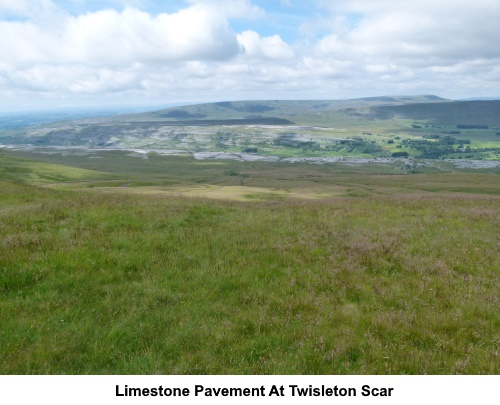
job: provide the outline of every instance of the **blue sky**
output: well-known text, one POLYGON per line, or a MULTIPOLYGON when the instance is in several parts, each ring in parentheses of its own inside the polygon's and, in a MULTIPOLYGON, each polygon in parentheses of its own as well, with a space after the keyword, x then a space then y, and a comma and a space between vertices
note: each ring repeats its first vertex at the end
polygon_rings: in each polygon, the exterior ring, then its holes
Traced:
POLYGON ((436 94, 447 98, 490 97, 500 96, 500 32, 498 28, 499 0, 418 0, 273 0, 0 0, 0 80, 0 110, 36 108, 42 106, 76 106, 174 103, 248 99, 335 99, 394 94, 436 94))
MULTIPOLYGON (((252 29, 257 31, 262 35, 272 35, 278 33, 284 40, 292 42, 300 39, 300 26, 303 22, 321 14, 322 8, 316 7, 314 1, 302 0, 257 0, 251 2, 266 12, 261 18, 249 18, 241 17, 232 19, 231 26, 236 32, 252 29)), ((147 0, 58 0, 53 2, 67 12, 75 16, 83 13, 94 12, 104 9, 111 8, 122 11, 125 7, 136 7, 153 15, 164 13, 173 13, 177 12, 186 6, 187 2, 176 0, 165 0, 161 1, 147 0)))

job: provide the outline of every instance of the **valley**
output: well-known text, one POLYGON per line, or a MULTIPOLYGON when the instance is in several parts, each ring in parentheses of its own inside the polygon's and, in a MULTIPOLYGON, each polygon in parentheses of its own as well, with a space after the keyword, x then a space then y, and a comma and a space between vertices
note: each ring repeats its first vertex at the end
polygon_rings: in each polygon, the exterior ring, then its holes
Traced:
POLYGON ((273 160, 287 158, 327 158, 349 157, 358 158, 405 158, 459 160, 498 160, 500 155, 500 124, 499 120, 500 102, 494 101, 464 102, 445 100, 435 96, 415 97, 385 97, 338 101, 279 101, 225 102, 179 107, 148 113, 76 120, 0 131, 0 143, 11 148, 44 150, 54 148, 72 150, 137 150, 141 153, 180 154, 194 155, 198 158, 211 157, 218 152, 220 158, 239 156, 243 160, 273 160))

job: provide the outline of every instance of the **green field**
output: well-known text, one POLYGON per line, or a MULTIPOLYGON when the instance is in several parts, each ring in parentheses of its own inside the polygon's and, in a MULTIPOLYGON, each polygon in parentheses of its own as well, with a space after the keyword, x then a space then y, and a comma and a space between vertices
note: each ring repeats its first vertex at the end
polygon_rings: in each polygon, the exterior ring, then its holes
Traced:
POLYGON ((223 161, 196 161, 190 157, 149 155, 147 160, 112 151, 89 156, 0 152, 0 374, 496 374, 500 373, 500 314, 497 295, 500 290, 500 179, 498 169, 478 170, 456 169, 441 161, 435 168, 424 167, 408 172, 396 163, 388 165, 305 164, 223 161))

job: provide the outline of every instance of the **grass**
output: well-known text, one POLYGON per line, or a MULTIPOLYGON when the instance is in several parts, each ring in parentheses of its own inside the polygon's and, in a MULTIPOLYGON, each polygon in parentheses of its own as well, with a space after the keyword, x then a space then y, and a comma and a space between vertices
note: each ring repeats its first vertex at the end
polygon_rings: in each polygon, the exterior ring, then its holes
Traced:
MULTIPOLYGON (((498 304, 500 285, 500 169, 460 169, 438 160, 433 167, 404 168, 400 163, 359 165, 339 164, 324 165, 226 161, 196 161, 190 157, 148 154, 146 159, 129 156, 129 152, 102 151, 87 155, 0 152, 0 374, 498 374, 500 370, 500 314, 498 304)), ((346 138, 368 130, 374 134, 364 136, 386 146, 387 139, 418 138, 428 129, 412 128, 413 120, 372 120, 329 112, 315 116, 294 116, 293 122, 323 124, 336 120, 346 138)), ((497 146, 492 130, 464 130, 461 136, 477 149, 497 146)), ((246 104, 236 104, 223 116, 231 120, 246 104)), ((304 153, 284 148, 280 152, 287 155, 304 153)), ((454 130, 454 125, 444 122, 442 130, 454 130)))
MULTIPOLYGON (((337 196, 340 188, 364 188, 371 185, 374 192, 383 194, 428 190, 419 186, 423 181, 435 191, 450 189, 455 182, 474 184, 477 191, 495 192, 499 184, 498 177, 491 174, 500 174, 500 169, 473 170, 457 169, 447 162, 435 161, 434 167, 417 167, 409 169, 403 167, 401 163, 352 165, 342 163, 322 165, 303 163, 240 162, 231 160, 209 161, 197 161, 187 156, 163 156, 153 153, 148 154, 148 160, 131 156, 126 152, 112 151, 106 152, 102 151, 89 155, 65 155, 60 153, 46 154, 31 152, 19 152, 4 154, 11 166, 36 158, 38 162, 29 161, 36 167, 43 167, 44 163, 55 165, 60 168, 60 176, 74 169, 85 169, 94 176, 82 177, 80 182, 73 178, 72 182, 46 179, 43 183, 77 188, 93 186, 97 188, 113 186, 138 191, 144 186, 164 188, 193 187, 208 185, 221 186, 240 186, 287 190, 293 189, 325 193, 333 192, 337 196)), ((16 179, 23 180, 23 174, 19 174, 16 179)))
POLYGON ((26 182, 32 184, 42 184, 56 182, 62 182, 84 180, 88 180, 107 179, 114 176, 108 173, 104 173, 93 170, 74 167, 46 162, 35 161, 14 156, 6 152, 0 151, 0 179, 5 179, 26 182))
POLYGON ((120 152, 103 152, 98 160, 84 156, 34 155, 46 161, 33 161, 8 152, 0 155, 0 374, 496 374, 500 373, 498 292, 500 288, 500 219, 499 176, 485 171, 446 173, 446 163, 434 171, 424 170, 419 174, 405 174, 396 167, 381 165, 318 165, 223 161, 198 161, 185 157, 164 157, 153 154, 142 160, 120 152))
POLYGON ((500 202, 499 197, 461 194, 423 194, 359 197, 317 201, 236 202, 160 195, 86 193, 43 189, 2 180, 0 207, 0 372, 4 374, 248 374, 259 373, 284 374, 498 374, 499 370, 499 223, 500 202))

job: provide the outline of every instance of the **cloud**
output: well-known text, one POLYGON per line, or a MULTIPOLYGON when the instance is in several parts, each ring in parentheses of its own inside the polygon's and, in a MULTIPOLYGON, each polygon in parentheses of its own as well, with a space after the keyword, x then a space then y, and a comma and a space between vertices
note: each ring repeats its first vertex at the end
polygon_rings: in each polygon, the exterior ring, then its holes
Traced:
MULTIPOLYGON (((446 97, 500 94, 500 32, 497 28, 500 4, 497 0, 439 0, 404 1, 400 0, 308 0, 314 10, 306 17, 298 14, 297 2, 280 1, 288 12, 282 15, 268 5, 257 6, 249 0, 186 0, 175 3, 179 6, 176 12, 156 13, 147 11, 148 0, 106 0, 101 4, 120 5, 117 9, 110 7, 75 15, 67 12, 51 0, 0 0, 0 35, 4 40, 0 41, 0 94, 6 100, 14 93, 56 98, 89 96, 127 98, 165 97, 169 99, 198 100, 252 98, 336 98, 399 93, 437 93, 446 97), (297 21, 295 41, 290 42, 290 14, 297 21)), ((77 8, 83 10, 86 1, 77 8)))
POLYGON ((499 58, 500 50, 496 44, 500 43, 500 30, 497 29, 500 12, 500 2, 493 0, 478 0, 474 2, 458 0, 442 0, 438 2, 426 0, 416 2, 412 1, 380 0, 375 1, 363 0, 339 0, 334 2, 330 1, 320 1, 321 6, 331 9, 331 32, 319 41, 317 45, 318 52, 325 55, 346 54, 354 57, 383 59, 390 58, 411 63, 421 64, 425 60, 430 65, 440 60, 446 63, 456 63, 464 59, 485 58, 499 58))
POLYGON ((438 93, 450 97, 479 92, 500 94, 500 86, 491 79, 497 77, 496 68, 500 63, 500 32, 497 28, 497 18, 500 13, 500 2, 493 0, 478 0, 474 2, 458 0, 429 1, 373 0, 338 0, 334 1, 316 0, 316 4, 324 9, 320 16, 303 22, 302 29, 309 34, 318 26, 328 31, 315 40, 309 40, 310 46, 302 52, 305 67, 312 74, 336 77, 354 90, 365 85, 368 91, 384 94, 401 92, 408 93, 416 91, 438 93))
POLYGON ((247 76, 252 79, 252 72, 257 72, 262 80, 272 80, 274 74, 270 71, 283 68, 260 66, 257 70, 251 69, 249 63, 263 63, 293 58, 293 49, 277 35, 263 37, 254 31, 248 30, 238 34, 234 33, 229 26, 229 15, 238 18, 258 18, 264 11, 245 0, 235 1, 190 0, 188 5, 175 13, 162 13, 155 15, 129 6, 120 11, 111 8, 73 16, 63 12, 48 0, 43 4, 45 19, 29 16, 23 20, 0 20, 0 35, 13 40, 0 42, 0 94, 5 94, 14 89, 53 96, 70 95, 124 93, 137 92, 145 96, 162 94, 178 94, 184 91, 208 90, 222 91, 241 87, 241 78, 247 76))
POLYGON ((146 62, 160 62, 182 60, 224 60, 234 56, 240 51, 235 33, 231 31, 227 19, 213 8, 196 4, 169 15, 165 13, 154 16, 134 8, 127 8, 120 12, 113 9, 108 9, 76 16, 65 15, 64 18, 59 17, 58 24, 49 27, 34 20, 18 21, 0 21, 0 37, 11 39, 0 43, 0 61, 8 61, 14 63, 95 63, 103 65, 128 64, 139 61, 146 62))
POLYGON ((106 57, 112 61, 123 62, 146 61, 195 60, 199 59, 223 60, 238 54, 238 45, 235 35, 230 29, 226 19, 212 8, 199 5, 194 5, 173 14, 160 14, 154 17, 137 9, 129 8, 120 13, 113 10, 108 10, 76 17, 68 21, 66 33, 69 45, 80 44, 76 52, 67 52, 74 59, 82 56, 88 60, 102 60, 106 57))
POLYGON ((237 35, 237 39, 243 50, 244 54, 252 58, 277 60, 282 59, 288 59, 293 57, 293 49, 287 44, 277 35, 266 37, 261 37, 256 31, 247 30, 237 35))
POLYGON ((3 69, 3 77, 8 80, 10 84, 24 90, 60 94, 65 93, 82 94, 91 93, 124 91, 140 87, 139 77, 133 67, 121 70, 102 68, 96 69, 80 65, 62 65, 58 66, 48 65, 38 65, 22 69, 3 69))

